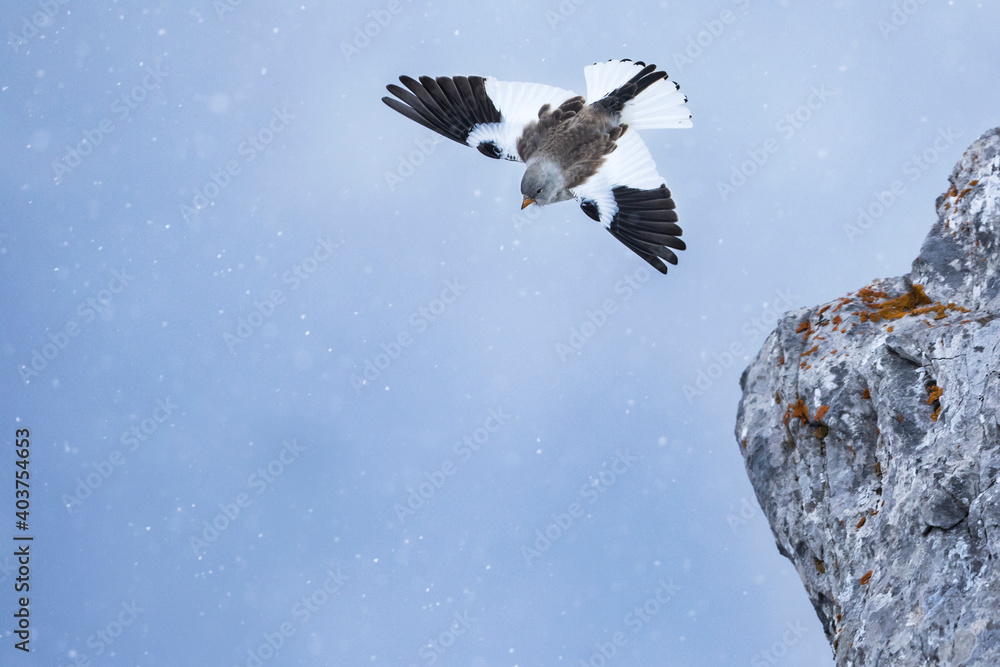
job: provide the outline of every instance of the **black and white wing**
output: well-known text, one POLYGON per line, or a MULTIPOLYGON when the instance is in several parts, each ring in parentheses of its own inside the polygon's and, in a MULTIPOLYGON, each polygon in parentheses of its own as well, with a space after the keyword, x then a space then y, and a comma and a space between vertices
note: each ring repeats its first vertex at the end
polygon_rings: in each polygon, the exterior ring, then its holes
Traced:
POLYGON ((386 87, 398 100, 387 96, 382 99, 388 106, 414 121, 454 141, 474 147, 488 157, 522 162, 517 150, 517 141, 527 123, 537 120, 540 108, 547 103, 554 109, 576 95, 572 92, 542 84, 499 81, 491 77, 421 77, 417 80, 401 75, 400 80, 405 88, 392 84, 386 87))
POLYGON ((672 250, 685 250, 685 243, 679 238, 682 233, 671 194, 663 178, 658 175, 655 164, 643 141, 635 131, 629 129, 618 139, 616 150, 609 154, 597 172, 572 192, 586 214, 606 227, 611 234, 661 273, 667 273, 665 262, 676 265, 677 257, 672 250))

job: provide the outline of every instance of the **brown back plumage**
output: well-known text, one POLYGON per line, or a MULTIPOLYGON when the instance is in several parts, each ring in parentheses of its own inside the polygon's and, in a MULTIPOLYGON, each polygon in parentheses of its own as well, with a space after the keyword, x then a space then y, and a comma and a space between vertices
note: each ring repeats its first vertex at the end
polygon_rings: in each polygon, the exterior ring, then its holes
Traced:
POLYGON ((571 189, 583 183, 599 170, 608 154, 615 150, 617 139, 627 130, 627 125, 617 125, 625 104, 658 80, 666 77, 666 72, 657 72, 654 65, 645 67, 630 80, 601 99, 587 106, 583 97, 572 97, 554 110, 545 104, 539 111, 538 120, 527 125, 517 143, 518 154, 525 163, 532 157, 551 159, 563 169, 566 189, 571 189))
POLYGON ((628 127, 617 125, 617 114, 595 105, 585 106, 583 97, 574 97, 562 104, 558 109, 551 110, 547 104, 539 110, 539 119, 526 126, 518 142, 518 153, 525 162, 532 158, 546 158, 560 165, 565 175, 565 188, 570 189, 576 187, 596 173, 603 163, 606 155, 615 150, 617 140, 628 127))
POLYGON ((549 104, 543 105, 538 113, 538 120, 526 125, 517 143, 518 154, 525 163, 538 149, 553 129, 575 117, 584 107, 585 101, 582 96, 576 96, 565 101, 556 109, 552 111, 549 104))

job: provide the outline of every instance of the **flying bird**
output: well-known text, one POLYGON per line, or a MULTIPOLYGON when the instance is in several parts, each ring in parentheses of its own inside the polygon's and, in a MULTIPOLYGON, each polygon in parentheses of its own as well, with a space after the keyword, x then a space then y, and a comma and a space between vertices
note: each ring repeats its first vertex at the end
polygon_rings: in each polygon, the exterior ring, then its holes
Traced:
POLYGON ((610 233, 660 272, 667 273, 666 262, 677 265, 675 250, 685 250, 672 196, 637 130, 691 127, 691 116, 677 84, 655 66, 628 60, 611 60, 585 67, 586 97, 545 84, 499 81, 495 78, 474 76, 399 78, 405 88, 391 83, 386 89, 396 97, 382 97, 384 103, 408 118, 452 140, 476 148, 487 157, 525 163, 526 169, 521 183, 522 209, 532 204, 541 206, 574 198, 589 217, 603 224, 610 233))

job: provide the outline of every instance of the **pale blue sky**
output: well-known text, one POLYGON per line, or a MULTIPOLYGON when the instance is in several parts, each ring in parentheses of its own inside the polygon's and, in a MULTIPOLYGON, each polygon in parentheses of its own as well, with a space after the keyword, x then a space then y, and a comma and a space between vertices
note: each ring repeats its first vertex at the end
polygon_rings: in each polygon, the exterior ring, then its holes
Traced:
MULTIPOLYGON (((32 430, 32 665, 190 665, 602 665, 676 665, 831 665, 830 649, 792 565, 779 554, 749 485, 733 434, 739 377, 781 311, 830 300, 877 277, 906 272, 934 218, 934 201, 964 148, 999 120, 995 3, 597 2, 493 3, 390 0, 366 3, 128 2, 100 4, 47 1, 3 3, 0 73, 0 275, 3 281, 4 441, 11 445, 15 427, 32 430), (584 91, 583 66, 610 57, 660 64, 689 96, 694 128, 642 134, 675 198, 688 249, 666 277, 655 273, 571 203, 520 213, 520 166, 490 161, 386 109, 379 99, 398 75, 488 75, 584 91)), ((0 560, 0 605, 13 613, 10 562, 0 560)), ((11 661, 13 637, 7 635, 0 653, 11 661)))

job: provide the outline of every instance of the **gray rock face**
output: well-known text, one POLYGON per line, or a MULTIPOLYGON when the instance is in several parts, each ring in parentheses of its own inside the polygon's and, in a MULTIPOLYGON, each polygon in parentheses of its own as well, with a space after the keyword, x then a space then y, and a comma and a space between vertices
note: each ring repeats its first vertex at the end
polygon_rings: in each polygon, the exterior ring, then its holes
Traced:
POLYGON ((968 149, 950 177, 951 189, 937 200, 938 217, 908 275, 879 281, 827 304, 786 314, 742 377, 736 436, 751 482, 774 533, 779 551, 794 563, 830 639, 838 666, 1000 665, 1000 355, 1000 128, 987 132, 968 149))

